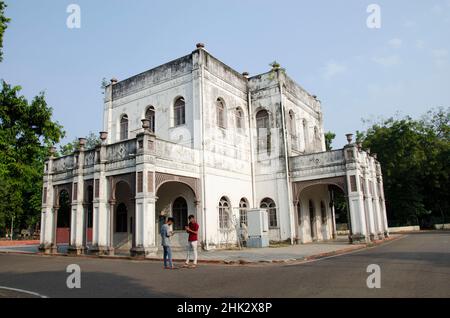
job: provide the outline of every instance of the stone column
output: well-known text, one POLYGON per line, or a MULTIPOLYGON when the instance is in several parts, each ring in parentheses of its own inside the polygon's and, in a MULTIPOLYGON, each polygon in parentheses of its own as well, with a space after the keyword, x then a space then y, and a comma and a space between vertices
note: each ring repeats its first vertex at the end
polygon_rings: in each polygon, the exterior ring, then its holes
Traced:
POLYGON ((381 167, 379 162, 377 162, 376 164, 378 187, 380 204, 379 202, 380 209, 380 213, 382 220, 383 227, 385 239, 389 237, 389 231, 387 218, 385 202, 384 190, 382 173, 381 172, 381 167))
POLYGON ((332 223, 332 238, 335 239, 337 238, 337 230, 335 213, 334 198, 334 191, 330 188, 329 192, 330 194, 331 204, 330 204, 332 223))
POLYGON ((86 140, 85 138, 79 138, 79 150, 74 154, 76 159, 76 167, 74 170, 74 178, 72 186, 72 203, 71 234, 71 238, 68 253, 80 255, 84 253, 86 249, 84 242, 85 228, 84 224, 85 220, 85 216, 83 204, 84 192, 83 165, 84 167, 84 155, 86 140))
POLYGON ((369 237, 371 241, 375 240, 376 236, 375 221, 374 208, 373 210, 372 199, 371 190, 369 182, 369 178, 370 178, 369 174, 367 170, 368 166, 364 169, 363 181, 364 185, 363 185, 365 189, 364 194, 365 209, 367 216, 368 225, 369 237))
POLYGON ((361 174, 360 170, 361 168, 358 161, 359 151, 355 144, 349 144, 344 147, 344 152, 346 163, 346 178, 348 193, 348 197, 349 211, 351 231, 349 239, 353 243, 366 242, 368 239, 367 227, 364 203, 363 190, 360 180, 361 174))
POLYGON ((53 207, 54 201, 53 170, 55 147, 50 147, 50 155, 44 166, 43 188, 42 201, 41 220, 40 237, 40 241, 39 250, 44 253, 49 254, 53 252, 56 247, 57 246, 53 246, 54 222, 53 207))
POLYGON ((107 158, 106 157, 106 146, 107 132, 101 132, 100 137, 102 144, 96 147, 94 170, 94 189, 93 212, 93 239, 91 252, 100 255, 109 255, 111 251, 109 244, 108 233, 109 233, 108 210, 108 199, 109 195, 108 190, 108 181, 105 174, 107 158))
POLYGON ((157 251, 155 231, 155 206, 156 200, 154 192, 155 150, 155 135, 149 129, 149 121, 143 118, 142 125, 144 132, 137 135, 136 140, 137 144, 136 147, 137 151, 136 160, 136 181, 135 212, 135 220, 134 224, 135 228, 135 236, 134 245, 130 251, 131 256, 138 257, 145 257, 154 256, 157 251))

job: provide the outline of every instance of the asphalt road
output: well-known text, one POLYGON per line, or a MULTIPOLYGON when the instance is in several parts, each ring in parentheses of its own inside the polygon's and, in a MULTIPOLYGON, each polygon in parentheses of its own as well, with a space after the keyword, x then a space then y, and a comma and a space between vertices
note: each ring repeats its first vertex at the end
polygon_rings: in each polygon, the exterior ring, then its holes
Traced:
MULTIPOLYGON (((409 234, 397 240, 379 246, 348 254, 300 264, 280 264, 252 266, 201 265, 196 269, 163 270, 161 264, 156 262, 24 255, 12 255, 0 254, 0 286, 23 290, 51 297, 450 297, 450 232, 425 232, 414 234, 409 234), (70 264, 78 264, 81 269, 81 289, 69 289, 66 285, 67 274, 66 267, 70 264), (366 271, 369 264, 378 264, 381 269, 381 289, 368 289, 366 282, 369 275, 366 271)), ((19 291, 4 291, 0 288, 0 297, 30 297, 30 294, 23 294, 19 291)))

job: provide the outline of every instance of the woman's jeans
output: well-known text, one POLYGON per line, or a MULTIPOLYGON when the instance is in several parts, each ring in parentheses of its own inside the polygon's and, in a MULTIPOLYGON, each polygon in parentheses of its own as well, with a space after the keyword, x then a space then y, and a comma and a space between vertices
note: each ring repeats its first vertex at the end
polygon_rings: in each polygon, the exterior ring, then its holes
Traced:
POLYGON ((172 256, 171 247, 169 246, 163 246, 164 254, 164 266, 167 267, 172 267, 172 256))

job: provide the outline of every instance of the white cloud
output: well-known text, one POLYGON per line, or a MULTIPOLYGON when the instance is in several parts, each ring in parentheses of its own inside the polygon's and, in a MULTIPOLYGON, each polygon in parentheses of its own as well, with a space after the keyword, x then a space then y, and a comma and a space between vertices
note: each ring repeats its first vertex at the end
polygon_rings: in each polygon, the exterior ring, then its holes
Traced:
POLYGON ((431 8, 431 12, 434 14, 438 15, 442 14, 444 10, 443 9, 441 6, 436 4, 437 5, 435 5, 431 8))
POLYGON ((372 61, 382 66, 387 67, 395 66, 400 64, 401 62, 401 58, 397 55, 391 55, 393 56, 379 57, 374 57, 373 56, 372 61))
POLYGON ((395 38, 393 39, 392 39, 388 42, 389 46, 391 46, 393 48, 397 49, 401 48, 401 47, 403 43, 403 41, 401 39, 395 38))
POLYGON ((326 65, 326 66, 322 68, 322 73, 323 77, 327 80, 331 79, 337 75, 344 73, 347 71, 347 66, 343 64, 332 61, 329 61, 326 65))
POLYGON ((424 49, 425 47, 425 42, 422 40, 417 40, 416 43, 416 48, 420 49, 424 49))
POLYGON ((434 49, 430 51, 434 62, 436 66, 441 67, 442 67, 448 64, 449 52, 447 49, 434 49))
POLYGON ((449 55, 449 53, 447 49, 434 49, 436 50, 432 50, 432 54, 434 58, 438 58, 442 59, 443 58, 447 58, 449 55))
POLYGON ((414 28, 412 27, 416 26, 416 22, 415 22, 411 20, 406 20, 405 22, 404 20, 403 27, 408 28, 414 28))

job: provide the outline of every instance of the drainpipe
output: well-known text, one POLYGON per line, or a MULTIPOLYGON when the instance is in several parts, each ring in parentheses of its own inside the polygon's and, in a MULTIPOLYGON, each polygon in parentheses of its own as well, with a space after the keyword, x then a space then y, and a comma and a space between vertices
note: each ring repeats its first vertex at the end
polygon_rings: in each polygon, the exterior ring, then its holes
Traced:
POLYGON ((205 177, 205 142, 204 138, 205 134, 204 119, 204 73, 203 54, 202 49, 198 47, 199 49, 200 68, 200 106, 201 114, 200 118, 201 124, 201 141, 202 163, 201 171, 202 177, 202 207, 203 211, 202 216, 203 230, 205 242, 205 249, 209 251, 209 245, 207 236, 206 215, 206 207, 205 200, 206 202, 205 191, 205 182, 206 184, 205 177))
MULTIPOLYGON (((254 156, 253 139, 253 134, 252 107, 251 94, 248 82, 247 85, 247 92, 248 114, 249 133, 250 143, 250 155, 251 171, 251 175, 252 197, 252 206, 253 208, 257 208, 256 196, 255 190, 256 191, 255 168, 254 156)), ((248 80, 248 76, 249 76, 247 72, 242 73, 247 80, 248 80)))
POLYGON ((288 197, 288 206, 290 225, 290 235, 291 245, 295 244, 294 243, 293 231, 294 227, 292 205, 293 204, 291 186, 290 182, 289 167, 289 161, 287 143, 287 133, 285 119, 285 112, 283 100, 283 89, 282 84, 279 79, 279 71, 278 74, 278 82, 280 93, 280 102, 282 118, 283 141, 284 147, 286 174, 287 193, 288 197))

